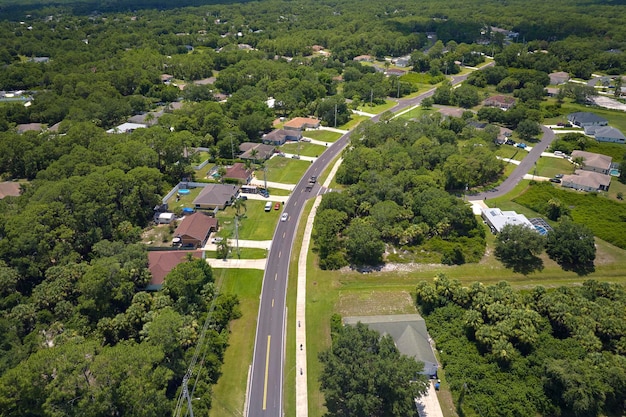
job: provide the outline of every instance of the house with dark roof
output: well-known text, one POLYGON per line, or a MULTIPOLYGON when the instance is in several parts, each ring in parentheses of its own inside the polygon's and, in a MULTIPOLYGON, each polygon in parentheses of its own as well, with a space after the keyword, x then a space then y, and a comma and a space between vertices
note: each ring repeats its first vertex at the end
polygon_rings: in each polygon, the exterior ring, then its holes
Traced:
POLYGON ((4 199, 6 197, 11 196, 16 197, 21 194, 21 188, 20 183, 11 181, 6 181, 4 182, 0 182, 0 199, 4 199))
POLYGON ((185 247, 201 247, 205 245, 211 233, 218 230, 218 220, 203 213, 199 212, 184 217, 174 232, 174 237, 180 239, 176 241, 185 247))
POLYGON ((146 289, 146 290, 153 291, 160 290, 168 273, 178 265, 186 261, 189 254, 195 258, 201 259, 203 253, 200 251, 148 251, 148 268, 151 273, 152 277, 146 289))
POLYGON ((44 125, 40 123, 29 123, 27 124, 18 124, 16 127, 17 132, 21 134, 26 132, 29 131, 33 131, 40 132, 44 129, 44 125))
POLYGON ((483 106, 496 107, 506 110, 514 106, 516 102, 515 98, 509 96, 501 95, 495 95, 490 97, 483 101, 483 106))
POLYGON ((572 159, 578 158, 582 158, 584 164, 582 170, 588 171, 595 172, 608 175, 610 173, 612 158, 608 156, 600 154, 577 150, 574 150, 571 154, 572 159))
POLYGON ((276 149, 274 145, 263 144, 250 142, 245 142, 239 145, 239 149, 242 153, 239 157, 240 159, 244 159, 256 161, 263 161, 268 159, 274 154, 276 149))
POLYGON ((251 181, 252 177, 253 169, 246 168, 245 164, 238 162, 226 168, 226 174, 224 175, 224 179, 229 180, 234 180, 242 184, 247 184, 251 181))
POLYGON ((595 139, 600 142, 609 142, 622 144, 626 143, 626 136, 618 129, 613 127, 607 126, 603 126, 596 129, 593 134, 595 139))
POLYGON ((222 210, 233 202, 239 191, 240 186, 232 184, 207 184, 200 192, 198 196, 194 199, 193 203, 196 209, 213 209, 217 208, 222 210))
POLYGON ((299 141, 302 137, 301 130, 293 130, 277 129, 267 134, 263 135, 262 139, 263 143, 275 146, 279 146, 284 144, 288 140, 295 141, 299 141))
POLYGON ((593 113, 587 112, 575 112, 567 115, 568 121, 574 125, 581 127, 594 126, 608 126, 608 120, 597 115, 593 113))
POLYGON ((564 175, 562 179, 561 186, 590 192, 595 191, 608 191, 611 179, 610 175, 603 174, 601 173, 577 169, 573 175, 564 175))
POLYGON ((405 315, 372 316, 346 317, 342 321, 347 325, 355 325, 359 322, 365 324, 369 328, 378 332, 382 335, 389 335, 393 340, 400 353, 413 358, 417 361, 424 363, 423 374, 433 378, 437 377, 438 363, 431 344, 432 340, 428 333, 424 320, 419 314, 409 314, 405 315))

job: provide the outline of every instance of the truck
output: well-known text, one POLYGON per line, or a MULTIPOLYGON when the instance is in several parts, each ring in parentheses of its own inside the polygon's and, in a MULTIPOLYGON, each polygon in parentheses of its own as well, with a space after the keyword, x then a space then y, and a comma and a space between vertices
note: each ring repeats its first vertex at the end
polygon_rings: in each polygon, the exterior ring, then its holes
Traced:
POLYGON ((315 185, 317 178, 316 176, 311 176, 306 187, 306 191, 311 191, 312 189, 315 185))

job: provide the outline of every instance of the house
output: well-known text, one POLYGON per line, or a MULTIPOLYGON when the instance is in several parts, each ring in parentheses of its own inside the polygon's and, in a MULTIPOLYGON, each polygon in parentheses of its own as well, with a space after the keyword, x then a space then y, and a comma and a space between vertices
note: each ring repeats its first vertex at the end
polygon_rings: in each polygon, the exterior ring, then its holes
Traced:
POLYGON ((152 277, 146 289, 154 291, 161 289, 165 278, 169 272, 181 263, 186 262, 189 254, 195 258, 200 259, 202 258, 202 251, 148 251, 148 268, 151 273, 152 277))
POLYGON ((303 130, 307 128, 319 128, 320 124, 320 120, 312 118, 297 117, 289 121, 284 124, 284 130, 303 130))
POLYGON ((513 132, 513 131, 507 128, 501 127, 499 127, 499 132, 496 138, 496 143, 500 144, 504 144, 512 136, 513 132))
POLYGON ((626 136, 618 129, 611 127, 607 126, 603 126, 598 128, 594 131, 594 135, 595 139, 599 142, 610 142, 622 144, 626 143, 626 136))
POLYGON ((239 185, 227 184, 207 184, 201 191, 198 196, 194 199, 193 203, 196 209, 213 209, 217 208, 222 210, 233 202, 239 191, 239 185))
POLYGON ((24 133, 28 131, 34 131, 39 132, 43 130, 43 124, 39 123, 30 123, 26 124, 18 124, 16 127, 17 133, 23 134, 24 133))
POLYGON ((21 188, 20 183, 11 181, 7 181, 3 182, 0 182, 0 199, 4 199, 6 197, 11 196, 15 197, 20 196, 21 192, 21 188))
POLYGON ((568 115, 567 117, 568 121, 574 125, 581 127, 592 126, 608 126, 608 120, 589 112, 576 112, 568 115))
POLYGON ((608 191, 611 179, 610 175, 584 170, 576 170, 575 174, 563 176, 561 185, 564 187, 571 188, 578 190, 589 191, 608 191))
POLYGON ((361 55, 353 57, 353 60, 359 62, 369 62, 373 61, 373 60, 372 56, 368 55, 361 55))
POLYGON ((199 212, 194 213, 184 217, 174 232, 175 239, 178 238, 177 242, 184 247, 203 247, 206 243, 211 233, 218 229, 218 220, 203 213, 199 212))
POLYGON ((298 141, 302 138, 302 134, 300 130, 293 130, 277 129, 267 134, 263 135, 262 140, 264 144, 267 144, 277 146, 283 145, 287 140, 298 141))
POLYGON ((610 171, 611 167, 612 158, 608 156, 579 150, 574 150, 571 154, 572 159, 581 158, 583 159, 583 167, 580 169, 587 171, 596 172, 608 175, 610 171))
POLYGON ((29 62, 39 63, 43 63, 45 64, 50 62, 50 58, 48 57, 33 57, 28 59, 29 62))
POLYGON ((515 105, 516 101, 513 97, 502 95, 496 95, 490 97, 483 101, 483 106, 496 107, 507 110, 515 105))
POLYGON ((570 77, 569 73, 560 71, 562 72, 554 72, 549 74, 550 82, 551 85, 556 85, 563 84, 569 81, 570 77))
POLYGON ((406 74, 407 72, 406 70, 400 69, 389 68, 385 72, 387 76, 402 76, 406 74))
POLYGON ((405 68, 403 67, 408 67, 410 62, 410 56, 403 56, 405 57, 400 57, 395 60, 395 65, 398 67, 405 68))
POLYGON ((247 159, 255 161, 261 161, 269 159, 275 152, 275 146, 266 144, 255 143, 249 142, 245 142, 240 144, 239 148, 242 153, 239 157, 241 159, 247 159))
POLYGON ((128 120, 129 123, 140 124, 148 126, 151 126, 157 123, 159 118, 165 113, 162 109, 161 111, 144 113, 131 116, 128 120))
POLYGON ((557 97, 559 94, 560 90, 559 88, 549 87, 545 89, 546 95, 549 97, 557 97))
POLYGON ((171 82, 174 78, 172 75, 168 74, 161 74, 160 77, 161 82, 165 84, 170 84, 171 82))
POLYGON ((485 208, 481 210, 481 214, 486 223, 491 229, 493 233, 498 233, 503 229, 505 225, 523 225, 535 230, 536 230, 531 222, 522 214, 518 214, 514 211, 503 211, 498 208, 485 208))
POLYGON ((378 332, 382 335, 388 335, 393 339, 396 346, 401 354, 414 358, 416 361, 425 363, 422 373, 431 378, 436 378, 438 369, 438 363, 431 344, 432 340, 428 333, 424 320, 419 314, 408 314, 405 315, 371 316, 349 317, 345 317, 342 322, 346 325, 355 325, 360 322, 369 328, 378 332))
POLYGON ((139 128, 146 128, 147 126, 146 124, 140 123, 132 123, 128 122, 120 125, 114 128, 107 130, 106 133, 130 133, 139 128))
POLYGON ((252 169, 247 168, 243 163, 238 162, 226 168, 226 173, 223 179, 230 180, 234 180, 242 184, 247 184, 251 181, 252 177, 252 169))

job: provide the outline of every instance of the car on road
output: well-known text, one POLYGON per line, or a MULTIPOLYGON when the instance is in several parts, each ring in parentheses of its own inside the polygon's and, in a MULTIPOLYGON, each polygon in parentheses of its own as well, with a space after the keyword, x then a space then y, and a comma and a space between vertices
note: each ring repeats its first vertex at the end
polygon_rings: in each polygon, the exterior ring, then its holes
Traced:
POLYGON ((281 205, 280 206, 280 202, 276 202, 274 205, 274 210, 279 210, 281 205))
POLYGON ((557 178, 552 178, 548 181, 555 183, 560 183, 562 182, 561 179, 557 178))
POLYGON ((317 180, 317 176, 311 176, 310 178, 310 182, 316 182, 317 180))
POLYGON ((280 221, 283 222, 287 221, 288 217, 288 213, 286 212, 282 214, 280 218, 280 221))

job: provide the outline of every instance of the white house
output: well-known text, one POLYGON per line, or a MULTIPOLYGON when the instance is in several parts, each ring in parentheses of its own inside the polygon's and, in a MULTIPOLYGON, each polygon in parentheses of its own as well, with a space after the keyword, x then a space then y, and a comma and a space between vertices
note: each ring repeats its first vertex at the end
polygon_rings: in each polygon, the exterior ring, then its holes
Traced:
POLYGON ((503 211, 498 208, 486 208, 482 210, 482 217, 494 233, 498 233, 503 229, 505 225, 523 225, 528 227, 533 230, 536 230, 532 223, 522 214, 518 214, 514 211, 503 211))
POLYGON ((595 139, 600 142, 610 142, 622 144, 626 143, 626 137, 620 130, 613 127, 605 126, 599 128, 595 130, 594 135, 595 139))

